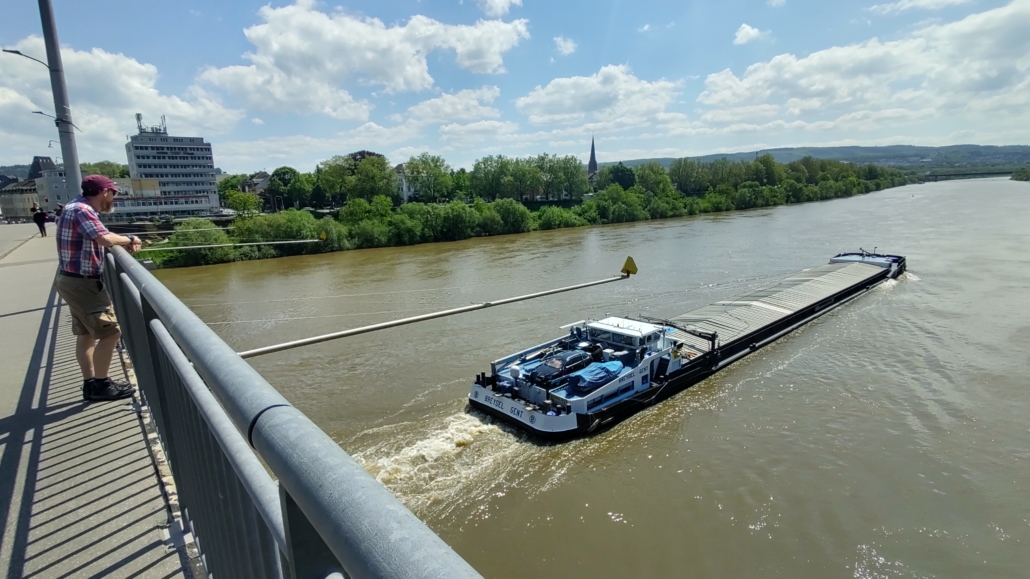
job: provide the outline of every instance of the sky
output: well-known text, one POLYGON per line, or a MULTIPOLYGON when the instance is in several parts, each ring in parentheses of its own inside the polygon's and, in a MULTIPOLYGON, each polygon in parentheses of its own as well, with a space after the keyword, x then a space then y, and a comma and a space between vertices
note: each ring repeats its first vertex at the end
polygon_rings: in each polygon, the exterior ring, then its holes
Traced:
MULTIPOLYGON (((593 136, 599 161, 696 155, 787 146, 877 145, 1030 144, 1030 0, 716 0, 702 1, 666 0, 398 0, 386 2, 255 1, 53 0, 81 161, 125 160, 125 137, 136 132, 135 113, 154 125, 166 114, 170 135, 203 137, 212 143, 215 165, 228 172, 251 172, 289 165, 306 172, 328 157, 363 149, 384 153, 395 164, 426 151, 443 156, 452 166, 469 168, 483 155, 573 154, 586 161, 593 136)), ((29 163, 34 155, 60 156, 53 122, 31 111, 54 111, 48 73, 38 62, 0 53, 0 165, 29 163)), ((45 60, 37 3, 29 0, 5 1, 0 45, 45 60)))

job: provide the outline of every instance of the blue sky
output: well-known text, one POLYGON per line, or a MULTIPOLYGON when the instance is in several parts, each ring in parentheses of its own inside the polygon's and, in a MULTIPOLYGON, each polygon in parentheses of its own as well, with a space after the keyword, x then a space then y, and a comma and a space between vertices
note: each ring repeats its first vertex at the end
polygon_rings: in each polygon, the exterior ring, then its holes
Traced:
MULTIPOLYGON (((125 135, 134 133, 136 111, 153 123, 164 113, 171 133, 203 136, 213 143, 216 165, 236 173, 287 165, 310 171, 322 159, 360 149, 380 151, 397 163, 425 150, 442 155, 455 166, 469 167, 481 155, 575 154, 586 160, 591 134, 597 138, 599 160, 707 154, 780 146, 859 144, 1030 144, 1030 0, 871 0, 863 2, 784 0, 545 2, 534 0, 442 0, 369 2, 119 1, 92 3, 53 0, 83 160, 124 160, 125 135)), ((51 123, 31 110, 53 110, 48 78, 40 64, 0 54, 0 164, 26 163, 36 154, 55 153, 46 143, 57 135, 51 123)), ((19 0, 6 3, 0 45, 44 58, 37 3, 19 0)))

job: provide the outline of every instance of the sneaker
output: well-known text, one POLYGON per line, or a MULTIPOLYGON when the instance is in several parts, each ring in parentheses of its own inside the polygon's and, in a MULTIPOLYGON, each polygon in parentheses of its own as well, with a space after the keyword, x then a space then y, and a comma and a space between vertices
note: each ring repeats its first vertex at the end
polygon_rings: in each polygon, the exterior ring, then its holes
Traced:
POLYGON ((118 400, 130 397, 135 393, 135 388, 126 382, 116 381, 109 378, 102 380, 94 380, 93 388, 90 393, 90 400, 97 401, 103 401, 118 400))
POLYGON ((94 381, 92 378, 83 382, 82 391, 82 399, 89 402, 92 389, 93 389, 94 381))

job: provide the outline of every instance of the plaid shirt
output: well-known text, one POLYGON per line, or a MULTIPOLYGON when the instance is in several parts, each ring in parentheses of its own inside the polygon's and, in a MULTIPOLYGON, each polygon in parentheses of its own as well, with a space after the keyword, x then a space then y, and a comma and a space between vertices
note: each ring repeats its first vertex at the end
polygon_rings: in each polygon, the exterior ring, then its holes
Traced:
POLYGON ((96 238, 110 233, 100 220, 97 211, 87 203, 83 196, 79 196, 65 206, 57 223, 56 236, 60 270, 86 276, 96 276, 102 273, 104 253, 96 238))

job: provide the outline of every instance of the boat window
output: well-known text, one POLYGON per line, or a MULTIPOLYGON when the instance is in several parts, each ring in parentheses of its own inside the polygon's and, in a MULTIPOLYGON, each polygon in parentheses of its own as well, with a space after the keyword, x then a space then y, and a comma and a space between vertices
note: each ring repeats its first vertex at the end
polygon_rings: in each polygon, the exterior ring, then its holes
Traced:
POLYGON ((602 400, 603 399, 599 397, 588 401, 587 406, 588 409, 592 409, 596 407, 601 404, 602 400))
POLYGON ((606 341, 612 341, 612 334, 609 332, 591 328, 589 332, 590 337, 606 341))
POLYGON ((623 394, 628 392, 634 389, 634 385, 632 383, 623 387, 619 390, 619 394, 623 394))

